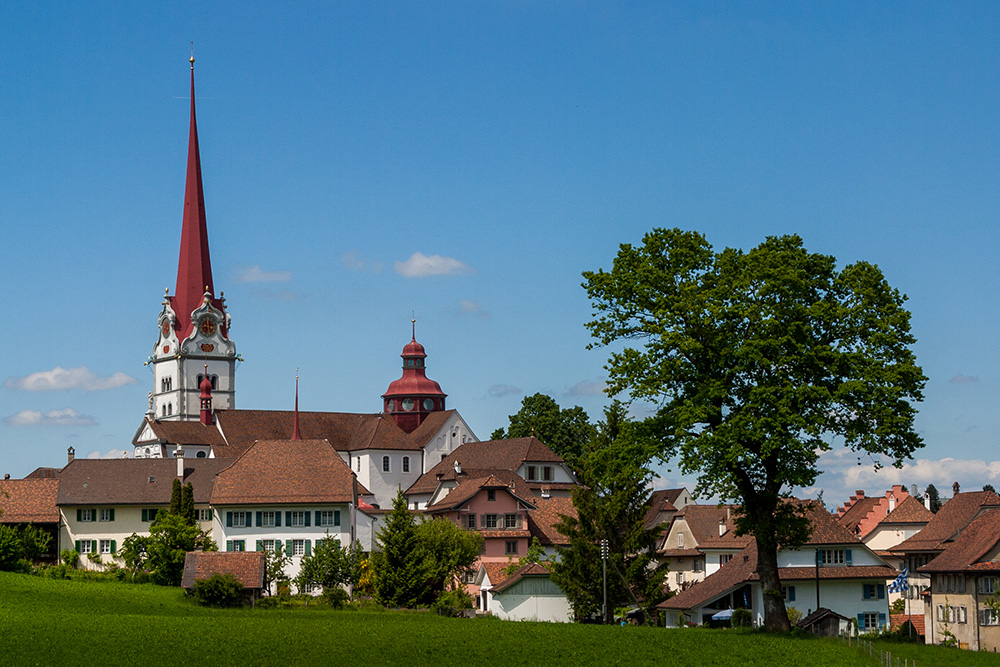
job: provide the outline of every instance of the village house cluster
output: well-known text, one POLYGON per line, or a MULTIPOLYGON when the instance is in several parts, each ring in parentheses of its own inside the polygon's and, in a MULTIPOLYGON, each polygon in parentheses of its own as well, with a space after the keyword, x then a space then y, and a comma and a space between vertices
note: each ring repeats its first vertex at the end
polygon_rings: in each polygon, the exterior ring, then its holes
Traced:
MULTIPOLYGON (((508 576, 505 571, 537 539, 551 558, 566 540, 555 528, 563 516, 575 516, 570 494, 579 482, 562 458, 533 437, 481 442, 456 409, 446 408, 446 393, 426 375, 426 352, 412 331, 402 353, 402 376, 389 384, 376 413, 301 412, 294 410, 246 410, 236 408, 236 345, 229 335, 232 322, 222 292, 216 296, 209 253, 195 114, 192 58, 189 153, 177 286, 162 299, 152 355, 154 386, 133 441, 132 457, 117 459, 77 459, 70 447, 66 466, 39 468, 24 478, 0 480, 0 521, 12 525, 33 524, 51 533, 50 561, 66 548, 94 556, 81 562, 91 569, 119 560, 118 549, 131 534, 147 535, 158 512, 169 507, 174 480, 192 484, 197 520, 219 546, 220 554, 200 554, 185 573, 186 582, 229 564, 261 580, 260 560, 246 557, 283 547, 292 558, 287 574, 293 579, 319 540, 332 539, 372 552, 381 521, 397 493, 403 491, 409 510, 481 533, 485 543, 475 571, 462 582, 480 609, 510 619, 571 620, 570 605, 542 565, 529 565, 508 576)), ((785 605, 802 613, 801 626, 826 635, 903 626, 934 644, 947 639, 970 649, 993 650, 1000 645, 1000 497, 989 491, 962 493, 956 484, 953 495, 936 514, 914 488, 895 486, 876 498, 858 491, 833 513, 813 502, 799 501, 812 526, 811 538, 802 546, 778 550, 785 605), (897 599, 903 599, 901 614, 890 611, 897 599)), ((685 488, 653 492, 646 527, 660 530, 657 556, 669 564, 668 589, 675 594, 658 606, 667 628, 725 622, 736 609, 748 609, 754 622, 763 620, 763 592, 756 574, 757 552, 751 537, 735 535, 734 506, 695 504, 685 488)))

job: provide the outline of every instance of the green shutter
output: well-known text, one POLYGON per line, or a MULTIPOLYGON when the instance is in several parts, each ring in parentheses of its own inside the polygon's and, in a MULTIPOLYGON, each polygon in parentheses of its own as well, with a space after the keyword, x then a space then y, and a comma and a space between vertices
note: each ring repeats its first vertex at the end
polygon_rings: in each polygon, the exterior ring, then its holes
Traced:
POLYGON ((857 625, 858 629, 863 629, 865 628, 864 621, 864 613, 858 613, 857 618, 857 625))
POLYGON ((291 511, 286 511, 285 516, 286 522, 286 526, 291 526, 292 524, 291 511))
POLYGON ((795 597, 795 586, 789 586, 788 589, 788 593, 789 601, 794 602, 796 598, 795 597))
POLYGON ((340 526, 341 523, 340 518, 340 510, 335 510, 334 513, 334 525, 339 526, 340 526))
POLYGON ((233 541, 231 540, 227 540, 226 543, 226 551, 229 552, 233 550, 233 541))
POLYGON ((311 540, 306 539, 304 543, 304 555, 306 556, 310 556, 311 554, 311 540))
POLYGON ((209 507, 207 517, 208 515, 208 520, 213 520, 213 510, 210 508, 209 507))
POLYGON ((79 540, 75 541, 75 548, 77 552, 78 553, 82 553, 81 550, 81 542, 82 541, 79 540))
POLYGON ((82 520, 82 510, 83 509, 79 508, 76 511, 76 518, 77 522, 81 522, 82 520))
POLYGON ((233 525, 233 512, 231 511, 227 511, 226 514, 226 523, 227 527, 232 527, 233 525))
POLYGON ((254 549, 258 552, 260 552, 263 550, 262 541, 263 540, 257 540, 256 543, 256 549, 254 549))
POLYGON ((881 599, 885 599, 885 594, 886 592, 884 584, 878 584, 877 589, 877 598, 881 600, 881 599))
POLYGON ((315 525, 318 527, 322 525, 321 516, 321 512, 322 511, 319 510, 315 511, 315 525))
POLYGON ((879 619, 879 627, 883 629, 886 625, 886 617, 885 613, 880 612, 878 617, 879 619))
POLYGON ((286 539, 286 554, 291 555, 293 550, 292 542, 294 542, 290 539, 286 539))
MULTIPOLYGON (((309 511, 305 511, 304 514, 305 527, 310 527, 310 522, 311 514, 309 511)), ((319 524, 318 520, 317 522, 317 526, 319 524)))
MULTIPOLYGON (((257 511, 256 514, 256 526, 258 527, 262 527, 262 511, 257 511)), ((260 550, 259 548, 258 551, 260 550)))
POLYGON ((115 510, 116 509, 112 508, 110 510, 110 521, 114 521, 115 519, 115 510))
POLYGON ((111 540, 111 553, 114 554, 116 553, 116 542, 115 540, 111 540))
POLYGON ((276 511, 274 512, 275 516, 275 526, 277 527, 281 527, 282 523, 281 522, 281 513, 280 511, 276 511))
POLYGON ((853 565, 852 560, 852 550, 850 549, 846 549, 845 551, 846 563, 849 566, 853 565))
POLYGON ((148 509, 142 507, 141 512, 141 521, 146 523, 149 519, 148 518, 148 509))

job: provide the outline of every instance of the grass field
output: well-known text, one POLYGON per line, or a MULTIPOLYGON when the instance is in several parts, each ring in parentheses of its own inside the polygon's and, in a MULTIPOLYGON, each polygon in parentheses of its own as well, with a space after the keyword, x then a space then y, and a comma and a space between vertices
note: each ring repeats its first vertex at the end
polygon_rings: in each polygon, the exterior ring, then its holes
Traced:
MULTIPOLYGON (((351 664, 359 667, 385 665, 573 665, 679 665, 723 667, 874 666, 878 663, 859 650, 833 641, 776 637, 759 633, 545 624, 443 618, 424 612, 366 612, 334 611, 326 608, 213 610, 202 608, 185 599, 178 589, 111 583, 52 580, 0 572, 0 665, 143 665, 306 665, 351 664)), ((1000 665, 1000 656, 921 646, 889 645, 890 650, 924 667, 1000 665)))

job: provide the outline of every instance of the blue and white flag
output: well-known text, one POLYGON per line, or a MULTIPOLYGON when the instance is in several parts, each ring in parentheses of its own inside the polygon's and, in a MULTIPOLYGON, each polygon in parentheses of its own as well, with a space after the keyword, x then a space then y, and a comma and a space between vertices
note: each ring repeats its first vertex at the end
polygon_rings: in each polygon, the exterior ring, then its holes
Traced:
POLYGON ((900 593, 908 590, 908 568, 904 568, 894 581, 888 586, 888 591, 892 593, 900 593))

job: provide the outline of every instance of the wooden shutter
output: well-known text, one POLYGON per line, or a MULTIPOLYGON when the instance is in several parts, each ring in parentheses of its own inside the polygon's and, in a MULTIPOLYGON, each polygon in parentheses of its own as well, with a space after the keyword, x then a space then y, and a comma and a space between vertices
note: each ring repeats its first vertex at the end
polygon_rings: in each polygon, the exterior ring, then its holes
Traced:
POLYGON ((141 510, 141 521, 146 523, 149 519, 148 518, 148 509, 144 508, 142 509, 141 510))
POLYGON ((286 511, 285 516, 286 522, 286 526, 291 526, 292 524, 292 515, 291 511, 286 511))
POLYGON ((114 554, 116 553, 116 542, 115 540, 111 540, 111 553, 114 554))
POLYGON ((280 511, 276 511, 274 512, 275 516, 275 526, 280 528, 282 524, 281 519, 281 513, 280 511))
POLYGON ((334 513, 334 525, 339 526, 341 525, 340 512, 340 510, 335 510, 334 513))
POLYGON ((878 616, 878 620, 879 628, 884 628, 886 625, 886 614, 881 612, 880 612, 878 616))
POLYGON ((859 630, 865 628, 864 621, 864 613, 858 613, 857 618, 857 626, 859 630))
MULTIPOLYGON (((262 527, 262 511, 257 511, 256 514, 256 526, 258 527, 262 527)), ((258 547, 258 551, 260 550, 258 547)))
POLYGON ((233 512, 231 511, 227 511, 226 514, 226 523, 227 527, 232 527, 233 525, 233 512))
POLYGON ((259 552, 262 551, 262 540, 256 540, 256 547, 255 551, 259 552))
POLYGON ((321 518, 321 512, 322 511, 319 510, 315 511, 315 526, 319 527, 322 523, 321 518))
POLYGON ((213 511, 210 507, 207 511, 208 512, 207 517, 208 515, 208 520, 212 520, 213 518, 213 511))
POLYGON ((75 547, 78 554, 82 553, 81 548, 81 542, 82 541, 79 540, 75 541, 75 547))
POLYGON ((229 552, 233 550, 233 541, 231 540, 227 540, 226 543, 226 551, 229 552))
POLYGON ((82 510, 83 509, 79 508, 76 511, 76 518, 77 522, 81 522, 82 520, 82 510))
POLYGON ((112 508, 110 510, 110 521, 114 521, 115 519, 115 510, 116 509, 112 508))
MULTIPOLYGON (((304 522, 305 527, 310 527, 310 524, 311 514, 309 511, 305 511, 304 514, 304 522)), ((317 520, 317 526, 319 522, 317 520)))
POLYGON ((850 549, 845 549, 845 554, 846 564, 849 566, 853 565, 852 560, 852 550, 850 549))
POLYGON ((789 586, 788 589, 788 597, 789 601, 795 601, 795 586, 789 586))
POLYGON ((293 540, 287 538, 286 543, 286 554, 288 555, 292 555, 293 551, 293 540))
POLYGON ((885 585, 881 583, 877 585, 877 598, 881 600, 881 599, 885 599, 886 590, 885 585))
POLYGON ((304 555, 306 556, 310 556, 311 554, 311 540, 305 540, 304 543, 304 555))

